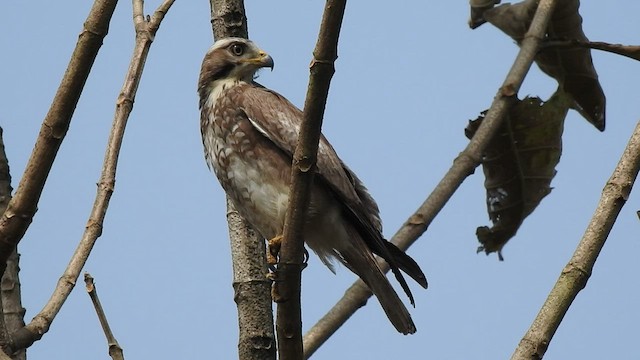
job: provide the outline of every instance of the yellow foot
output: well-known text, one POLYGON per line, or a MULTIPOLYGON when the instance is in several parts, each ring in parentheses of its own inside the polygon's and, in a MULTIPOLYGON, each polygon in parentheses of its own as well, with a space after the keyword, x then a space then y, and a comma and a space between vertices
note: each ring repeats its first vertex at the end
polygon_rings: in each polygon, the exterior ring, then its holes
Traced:
POLYGON ((273 238, 269 240, 268 239, 267 246, 268 244, 267 257, 267 261, 268 265, 273 266, 277 264, 277 260, 281 245, 282 239, 282 235, 278 235, 273 238))

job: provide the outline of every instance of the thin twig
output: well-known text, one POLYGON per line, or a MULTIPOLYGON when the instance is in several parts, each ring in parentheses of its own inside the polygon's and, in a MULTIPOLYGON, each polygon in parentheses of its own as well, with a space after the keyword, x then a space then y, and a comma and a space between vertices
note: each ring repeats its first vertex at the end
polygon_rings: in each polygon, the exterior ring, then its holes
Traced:
MULTIPOLYGON (((458 156, 449 170, 430 195, 414 214, 410 216, 394 236, 392 240, 399 248, 405 250, 425 232, 435 217, 451 197, 467 176, 469 176, 480 163, 482 153, 490 140, 501 125, 505 115, 509 108, 511 99, 516 95, 532 63, 546 32, 548 22, 553 11, 555 0, 541 0, 531 25, 521 44, 519 52, 511 68, 497 94, 482 124, 468 145, 458 156)), ((345 294, 327 314, 305 334, 304 340, 305 358, 309 358, 355 311, 362 306, 371 295, 371 291, 363 290, 363 282, 359 279, 347 290, 345 294)), ((389 267, 384 266, 386 272, 389 267)))
MULTIPOLYGON (((271 281, 265 276, 268 272, 264 239, 238 214, 229 198, 227 198, 227 215, 233 270, 233 277, 234 299, 237 307, 239 331, 238 346, 238 359, 243 360, 276 360, 276 347, 271 292, 271 281)), ((210 0, 212 28, 215 40, 233 36, 237 37, 248 38, 245 9, 243 0, 210 0)))
POLYGON ((529 329, 512 355, 511 360, 542 359, 555 333, 573 301, 581 290, 586 287, 587 282, 592 273, 595 262, 621 210, 628 198, 640 169, 640 122, 638 122, 629 142, 618 164, 603 190, 600 200, 592 218, 574 254, 562 271, 556 283, 529 329))
POLYGON ((107 34, 109 23, 118 0, 96 0, 85 22, 65 73, 49 110, 45 117, 32 153, 17 189, 6 210, 0 219, 0 273, 4 272, 6 260, 24 235, 37 209, 37 205, 48 175, 59 148, 65 136, 78 101, 93 64, 104 38, 107 34))
POLYGON ((303 266, 304 239, 302 230, 308 206, 316 161, 323 117, 331 79, 335 71, 334 64, 337 57, 338 40, 347 0, 328 0, 326 3, 319 33, 310 68, 310 76, 304 109, 304 118, 301 126, 296 149, 293 156, 290 195, 283 233, 274 292, 277 297, 278 306, 277 313, 277 335, 279 360, 296 360, 303 358, 303 349, 301 329, 302 325, 300 299, 301 273, 303 266))
POLYGON ((603 42, 582 41, 577 39, 571 39, 569 40, 559 40, 547 41, 542 44, 542 48, 551 48, 555 47, 564 48, 573 48, 578 47, 594 49, 612 53, 627 57, 640 62, 640 46, 636 45, 630 45, 614 44, 603 42))
MULTIPOLYGON (((104 220, 110 199, 114 189, 117 164, 118 158, 127 121, 132 110, 136 92, 141 78, 149 48, 165 14, 175 0, 166 0, 159 7, 149 21, 136 17, 134 19, 136 31, 136 41, 131 61, 122 90, 117 99, 114 119, 106 151, 101 175, 98 185, 97 194, 83 236, 70 261, 59 281, 51 297, 39 314, 14 337, 15 348, 19 349, 28 347, 35 341, 40 339, 48 330, 53 320, 70 294, 89 255, 97 239, 101 234, 104 220)), ((134 10, 142 9, 142 0, 134 0, 134 10)))
POLYGON ((113 360, 124 360, 123 350, 118 343, 113 334, 110 327, 105 313, 98 296, 93 277, 89 273, 85 272, 84 277, 87 293, 88 293, 96 311, 100 323, 108 343, 108 353, 113 360))

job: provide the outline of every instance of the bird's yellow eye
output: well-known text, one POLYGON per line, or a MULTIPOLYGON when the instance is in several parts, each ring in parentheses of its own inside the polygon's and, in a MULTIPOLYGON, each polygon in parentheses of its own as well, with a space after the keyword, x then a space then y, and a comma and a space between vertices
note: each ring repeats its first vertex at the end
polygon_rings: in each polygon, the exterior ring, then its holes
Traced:
POLYGON ((240 56, 244 54, 244 50, 245 50, 244 46, 241 44, 235 43, 237 44, 233 44, 230 48, 232 53, 237 56, 240 56))

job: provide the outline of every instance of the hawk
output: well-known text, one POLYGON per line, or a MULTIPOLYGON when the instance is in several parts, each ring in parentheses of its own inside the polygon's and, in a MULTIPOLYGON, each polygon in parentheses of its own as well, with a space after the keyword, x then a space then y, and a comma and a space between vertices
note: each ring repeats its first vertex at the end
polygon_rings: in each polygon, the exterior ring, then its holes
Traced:
MULTIPOLYGON (((215 172, 220 183, 240 214, 266 239, 273 239, 282 235, 289 194, 292 158, 303 116, 302 112, 281 95, 254 82, 257 69, 274 66, 272 58, 249 40, 241 38, 225 38, 214 43, 204 57, 198 84, 199 102, 201 113, 201 131, 207 165, 215 172)), ((413 305, 413 298, 400 269, 426 288, 427 281, 421 269, 413 259, 383 238, 378 206, 358 177, 343 163, 325 137, 321 136, 318 150, 316 171, 311 191, 309 207, 303 232, 305 242, 333 272, 335 261, 343 264, 361 278, 377 297, 389 319, 398 331, 405 334, 414 333, 416 329, 408 311, 377 264, 373 254, 382 257, 388 264, 413 305)))

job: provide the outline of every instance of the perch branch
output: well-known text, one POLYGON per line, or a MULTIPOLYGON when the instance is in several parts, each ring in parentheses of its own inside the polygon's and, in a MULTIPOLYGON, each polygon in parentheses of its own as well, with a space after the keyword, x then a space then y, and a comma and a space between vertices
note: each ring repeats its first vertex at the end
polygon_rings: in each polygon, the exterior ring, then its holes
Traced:
POLYGON ((84 277, 87 293, 88 293, 96 311, 100 323, 108 343, 108 353, 113 360, 124 360, 123 350, 118 343, 114 336, 108 323, 106 315, 98 297, 97 290, 95 286, 94 279, 90 274, 85 272, 84 277))
MULTIPOLYGON (((227 198, 227 215, 233 270, 233 277, 234 299, 237 307, 239 332, 238 345, 238 359, 243 360, 276 360, 276 347, 271 292, 271 282, 266 276, 268 271, 266 259, 266 250, 264 241, 238 213, 229 198, 227 198)), ((215 40, 231 36, 248 38, 244 1, 240 0, 210 0, 212 28, 215 40)))
MULTIPOLYGON (((482 124, 465 149, 458 155, 450 169, 422 205, 408 219, 393 237, 391 241, 404 251, 423 234, 436 216, 467 176, 471 175, 480 163, 482 153, 490 140, 501 125, 510 104, 511 99, 516 95, 532 63, 546 32, 547 25, 555 5, 555 0, 541 0, 531 25, 521 44, 519 52, 504 82, 500 88, 482 124)), ((358 280, 347 290, 345 294, 331 310, 312 327, 304 337, 305 358, 309 358, 357 309, 363 305, 371 294, 362 281, 358 280)))
POLYGON ((231 251, 233 262, 233 277, 234 299, 237 306, 239 331, 238 348, 238 358, 242 360, 276 360, 276 342, 274 330, 271 291, 271 281, 265 276, 268 272, 266 260, 266 249, 264 240, 253 230, 237 212, 229 199, 227 199, 227 219, 229 228, 231 251))
POLYGON ((587 282, 592 273, 595 262, 621 210, 628 198, 640 169, 640 123, 639 121, 618 164, 603 190, 600 200, 592 218, 574 254, 562 271, 556 283, 529 329, 520 342, 511 358, 513 360, 536 359, 542 359, 555 333, 573 301, 581 290, 586 287, 587 282))
POLYGON ((331 79, 335 71, 334 64, 337 57, 338 40, 347 0, 327 0, 325 7, 318 38, 310 67, 310 76, 304 109, 304 117, 301 126, 296 149, 293 156, 290 195, 285 222, 274 289, 275 299, 278 303, 276 328, 278 342, 279 360, 293 360, 302 359, 303 355, 301 307, 300 300, 301 273, 303 266, 303 253, 304 249, 303 226, 308 206, 315 167, 323 117, 331 79))
POLYGON ((122 90, 117 99, 114 119, 106 151, 101 175, 98 185, 97 194, 83 236, 70 261, 59 281, 51 297, 40 313, 35 316, 31 322, 14 335, 14 348, 19 349, 28 347, 35 341, 39 340, 48 330, 53 320, 70 294, 87 259, 97 239, 101 234, 104 220, 110 199, 114 189, 117 163, 127 121, 132 110, 136 92, 141 78, 149 48, 165 14, 175 0, 165 0, 158 8, 148 21, 141 16, 142 6, 142 0, 133 0, 134 22, 136 30, 136 40, 131 61, 122 90))

